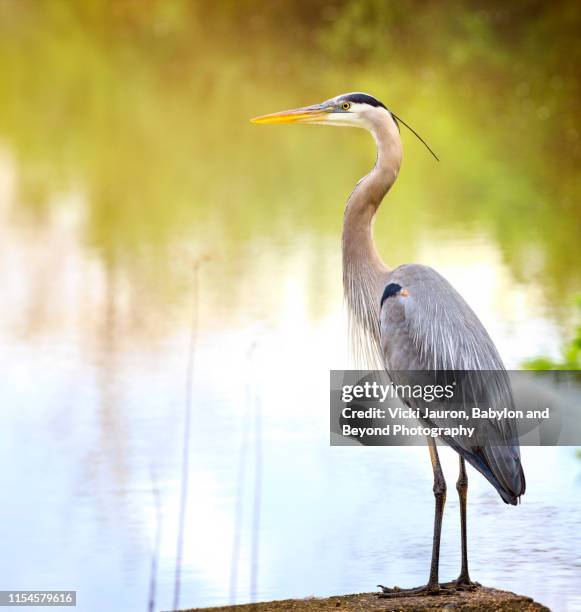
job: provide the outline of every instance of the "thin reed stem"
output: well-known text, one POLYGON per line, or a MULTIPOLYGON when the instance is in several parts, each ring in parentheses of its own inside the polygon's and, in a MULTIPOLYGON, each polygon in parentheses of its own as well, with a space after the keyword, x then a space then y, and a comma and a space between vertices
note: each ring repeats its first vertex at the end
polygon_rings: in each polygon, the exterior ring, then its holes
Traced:
POLYGON ((188 495, 189 473, 190 433, 191 427, 192 405, 193 384, 199 308, 198 302, 199 262, 195 261, 193 269, 193 282, 192 293, 193 299, 190 338, 186 376, 186 396, 184 422, 182 466, 181 473, 181 485, 177 542, 176 562, 174 586, 173 608, 177 610, 179 606, 183 557, 183 551, 185 532, 185 523, 188 495))

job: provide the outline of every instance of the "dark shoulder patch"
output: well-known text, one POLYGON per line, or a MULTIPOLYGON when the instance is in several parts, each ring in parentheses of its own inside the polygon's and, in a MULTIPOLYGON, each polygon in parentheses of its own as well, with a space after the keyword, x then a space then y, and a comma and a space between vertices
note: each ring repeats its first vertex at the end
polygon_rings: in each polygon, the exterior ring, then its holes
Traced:
POLYGON ((358 103, 367 104, 371 106, 378 107, 382 107, 387 110, 384 104, 372 96, 359 92, 355 92, 357 93, 347 94, 340 99, 354 103, 358 103))
POLYGON ((381 300, 381 308, 385 300, 399 293, 402 288, 399 284, 395 283, 389 283, 385 288, 381 300))

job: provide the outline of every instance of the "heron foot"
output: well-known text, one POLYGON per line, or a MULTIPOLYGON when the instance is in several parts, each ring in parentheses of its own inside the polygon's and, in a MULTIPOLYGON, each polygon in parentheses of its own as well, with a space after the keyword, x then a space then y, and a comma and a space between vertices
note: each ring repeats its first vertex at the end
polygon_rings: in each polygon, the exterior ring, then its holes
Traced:
POLYGON ((396 586, 392 588, 381 585, 377 585, 382 591, 377 597, 384 598, 409 597, 431 595, 442 595, 455 592, 457 589, 444 584, 436 584, 432 585, 428 584, 427 585, 409 589, 402 589, 396 586))
POLYGON ((453 581, 441 584, 440 586, 453 589, 457 591, 472 591, 482 586, 480 583, 470 580, 469 577, 465 577, 461 575, 460 577, 453 581))

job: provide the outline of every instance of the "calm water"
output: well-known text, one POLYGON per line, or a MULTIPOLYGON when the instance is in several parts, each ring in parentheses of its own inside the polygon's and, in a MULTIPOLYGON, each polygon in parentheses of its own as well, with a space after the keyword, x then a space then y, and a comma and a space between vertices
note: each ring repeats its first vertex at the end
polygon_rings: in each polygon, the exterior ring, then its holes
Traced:
MULTIPOLYGON (((4 421, 0 434, 0 486, 5 493, 0 513, 0 589, 77 589, 79 610, 146 610, 156 532, 160 540, 156 607, 171 608, 176 552, 184 414, 191 332, 195 339, 190 467, 181 606, 197 606, 370 590, 378 583, 412 586, 426 581, 432 522, 431 470, 426 449, 329 448, 328 443, 328 371, 349 365, 341 292, 340 229, 344 200, 375 159, 371 140, 364 132, 303 127, 272 129, 248 125, 249 116, 317 101, 351 89, 371 90, 418 128, 443 158, 439 165, 405 132, 405 165, 375 227, 378 242, 389 264, 417 261, 435 266, 459 289, 486 325, 510 368, 540 354, 557 358, 575 323, 573 303, 579 288, 579 211, 572 159, 580 143, 575 133, 548 156, 550 103, 537 98, 528 73, 512 73, 503 113, 491 116, 488 106, 506 80, 491 74, 475 89, 471 70, 451 89, 449 66, 434 64, 416 73, 364 64, 354 75, 338 68, 312 72, 301 69, 301 56, 266 55, 256 42, 239 55, 215 48, 200 61, 193 49, 181 56, 123 38, 91 36, 56 12, 50 16, 68 35, 56 37, 37 21, 22 19, 0 41, 0 386, 4 421), (154 487, 160 491, 161 521, 156 514, 154 487)), ((581 609, 581 464, 573 449, 523 449, 528 486, 522 507, 506 507, 480 476, 471 478, 470 548, 474 579, 531 595, 556 610, 581 609)), ((453 578, 459 570, 459 522, 454 491, 456 456, 443 452, 450 490, 444 528, 441 577, 453 578)), ((561 95, 556 80, 550 96, 561 95)))

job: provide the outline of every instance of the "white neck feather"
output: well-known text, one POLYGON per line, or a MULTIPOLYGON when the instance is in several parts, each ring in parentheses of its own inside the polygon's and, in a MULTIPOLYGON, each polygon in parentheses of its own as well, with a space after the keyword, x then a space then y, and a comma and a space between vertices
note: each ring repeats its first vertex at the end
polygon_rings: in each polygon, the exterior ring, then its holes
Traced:
POLYGON ((348 200, 344 216, 342 243, 344 296, 348 307, 350 331, 355 360, 358 366, 373 368, 380 364, 379 339, 379 321, 380 299, 389 271, 376 250, 372 232, 374 217, 385 195, 396 180, 402 160, 402 146, 398 128, 390 114, 383 107, 371 110, 364 126, 372 133, 377 145, 377 158, 375 166, 369 174, 359 181, 348 200))

